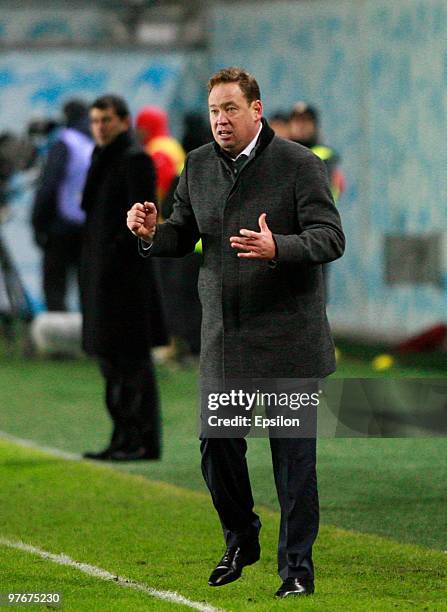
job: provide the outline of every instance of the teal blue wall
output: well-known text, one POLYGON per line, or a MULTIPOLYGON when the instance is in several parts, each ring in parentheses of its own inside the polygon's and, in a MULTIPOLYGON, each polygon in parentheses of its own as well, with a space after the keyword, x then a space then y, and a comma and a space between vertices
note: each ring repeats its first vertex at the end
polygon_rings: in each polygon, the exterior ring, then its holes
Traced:
MULTIPOLYGON (((447 3, 443 0, 401 0, 325 1, 314 0, 307 2, 258 2, 236 7, 233 3, 218 7, 213 20, 213 68, 236 64, 245 66, 256 75, 260 83, 267 115, 279 108, 288 109, 298 98, 313 102, 322 110, 324 139, 341 153, 349 188, 339 204, 348 238, 346 257, 332 267, 330 315, 335 327, 367 330, 376 334, 409 333, 446 318, 447 289, 426 285, 391 287, 384 284, 383 242, 385 233, 428 234, 447 230, 447 121, 447 3)), ((447 252, 444 258, 444 278, 447 282, 447 252)))
MULTIPOLYGON (((93 51, 65 50, 4 52, 0 57, 0 129, 21 129, 32 116, 58 113, 62 101, 75 94, 90 98, 109 89, 127 96, 133 111, 148 102, 168 107, 174 129, 179 134, 179 118, 186 108, 205 108, 205 83, 210 70, 232 64, 243 64, 259 78, 267 115, 281 108, 288 109, 298 98, 314 102, 322 110, 324 139, 341 153, 348 187, 339 205, 348 238, 346 257, 332 267, 330 316, 335 326, 379 334, 407 334, 446 318, 447 248, 444 258, 444 288, 427 285, 387 286, 384 282, 383 242, 385 234, 422 235, 445 231, 447 224, 447 118, 447 3, 443 0, 311 0, 307 2, 279 2, 227 3, 211 8, 211 54, 178 52, 160 54, 138 51, 93 51)), ((0 17, 0 40, 11 41, 20 35, 45 36, 46 28, 69 27, 74 40, 99 36, 101 21, 95 12, 78 14, 51 25, 47 14, 29 13, 26 19, 13 19, 11 10, 0 17)), ((27 240, 15 239, 23 234, 24 211, 14 229, 14 218, 5 230, 24 265, 27 282, 37 287, 36 266, 27 240)))

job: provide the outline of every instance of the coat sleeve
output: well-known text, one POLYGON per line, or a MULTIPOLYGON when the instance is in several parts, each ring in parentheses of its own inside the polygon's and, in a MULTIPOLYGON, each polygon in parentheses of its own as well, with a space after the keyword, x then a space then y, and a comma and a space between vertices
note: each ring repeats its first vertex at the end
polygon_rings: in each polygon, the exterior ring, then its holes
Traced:
POLYGON ((140 240, 139 248, 140 254, 144 256, 156 256, 181 257, 194 251, 195 246, 200 237, 200 234, 190 200, 188 186, 188 158, 180 178, 174 196, 174 203, 173 210, 169 218, 163 224, 158 224, 152 246, 149 250, 144 251, 140 240))
POLYGON ((127 171, 127 186, 128 196, 127 194, 129 209, 134 202, 155 201, 156 193, 156 174, 154 164, 151 158, 142 151, 131 155, 128 160, 127 171))
POLYGON ((340 217, 335 205, 330 191, 326 169, 323 162, 313 155, 304 161, 298 173, 295 188, 295 195, 297 222, 299 230, 297 234, 286 235, 280 234, 273 235, 277 248, 277 259, 278 263, 285 262, 323 264, 337 259, 342 256, 345 246, 345 239, 341 224, 340 217))
POLYGON ((126 202, 123 202, 123 219, 119 226, 119 230, 114 239, 115 243, 121 248, 131 249, 134 253, 135 245, 135 239, 129 231, 126 224, 126 216, 127 212, 135 202, 156 201, 156 179, 155 168, 152 160, 147 154, 142 151, 137 151, 127 155, 125 168, 126 176, 126 202))

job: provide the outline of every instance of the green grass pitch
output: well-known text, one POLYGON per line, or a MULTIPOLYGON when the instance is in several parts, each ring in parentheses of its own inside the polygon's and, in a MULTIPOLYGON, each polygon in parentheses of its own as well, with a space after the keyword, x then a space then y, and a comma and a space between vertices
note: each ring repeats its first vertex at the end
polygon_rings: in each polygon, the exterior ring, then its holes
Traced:
MULTIPOLYGON (((72 558, 165 591, 178 591, 189 599, 229 610, 266 610, 296 607, 296 601, 274 602, 272 595, 279 582, 275 574, 275 548, 279 514, 263 508, 259 508, 264 522, 262 537, 263 556, 259 563, 245 570, 241 581, 220 589, 212 589, 205 584, 208 573, 222 552, 217 520, 205 495, 164 483, 152 482, 143 477, 88 463, 59 459, 38 451, 20 448, 3 440, 0 446, 2 493, 2 536, 32 544, 50 552, 67 554, 72 558)), ((307 610, 347 610, 442 609, 446 596, 447 560, 444 553, 410 545, 403 545, 387 539, 324 526, 314 555, 318 571, 318 595, 300 603, 300 608, 307 610)), ((172 604, 79 574, 76 570, 58 566, 29 554, 2 548, 2 590, 62 592, 65 608, 72 610, 172 610, 172 604)))
MULTIPOLYGON (((267 610, 297 607, 298 601, 275 602, 271 596, 279 584, 275 558, 278 516, 267 440, 250 439, 249 460, 255 498, 263 521, 261 562, 245 570, 242 580, 221 589, 210 589, 205 580, 223 550, 218 523, 201 479, 196 424, 196 370, 173 372, 160 367, 159 380, 164 404, 164 461, 133 463, 118 468, 63 460, 35 450, 21 448, 5 441, 0 443, 0 537, 22 541, 53 553, 60 553, 161 590, 176 591, 194 601, 229 610, 267 610)), ((447 576, 445 492, 447 443, 443 438, 417 439, 353 439, 319 440, 319 475, 323 526, 315 550, 317 595, 299 603, 300 608, 312 610, 447 610, 447 576)), ((0 371, 0 431, 72 452, 99 448, 106 443, 110 428, 102 404, 102 382, 93 363, 87 361, 65 362, 2 360, 0 371)), ((50 590, 63 592, 63 610, 173 610, 173 604, 105 582, 23 552, 0 546, 0 590, 50 590)), ((340 370, 339 375, 366 376, 373 374, 365 364, 347 362, 340 370)), ((414 376, 412 371, 396 369, 388 374, 414 376)))

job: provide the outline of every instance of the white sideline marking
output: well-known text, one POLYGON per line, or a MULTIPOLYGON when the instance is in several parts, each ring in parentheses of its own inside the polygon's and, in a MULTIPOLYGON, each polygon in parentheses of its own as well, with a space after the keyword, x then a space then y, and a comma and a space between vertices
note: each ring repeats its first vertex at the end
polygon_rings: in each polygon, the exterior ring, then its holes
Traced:
POLYGON ((43 451, 56 457, 68 460, 79 460, 83 459, 82 455, 65 451, 52 447, 45 446, 31 440, 27 439, 19 438, 8 433, 0 430, 0 438, 11 442, 23 447, 43 451))
MULTIPOLYGON (((181 595, 174 592, 166 591, 159 591, 141 583, 136 582, 129 579, 114 575, 105 570, 86 564, 75 561, 63 554, 58 555, 44 551, 40 549, 21 542, 14 542, 0 537, 0 545, 5 546, 38 555, 61 565, 68 565, 85 573, 103 580, 112 581, 122 586, 143 592, 153 597, 178 604, 182 604, 202 612, 221 612, 221 609, 205 604, 189 600, 181 595)), ((23 447, 43 451, 61 459, 78 461, 83 460, 82 455, 68 452, 52 447, 41 445, 31 440, 19 438, 2 431, 0 431, 0 438, 11 442, 23 447)))
POLYGON ((0 537, 0 544, 7 547, 36 555, 60 565, 71 567, 86 574, 105 581, 110 581, 127 588, 142 592, 152 597, 162 600, 189 607, 197 610, 201 612, 220 612, 218 608, 190 600, 175 592, 157 590, 146 585, 126 578, 118 576, 98 567, 76 561, 64 554, 54 554, 28 544, 18 541, 16 542, 0 537))

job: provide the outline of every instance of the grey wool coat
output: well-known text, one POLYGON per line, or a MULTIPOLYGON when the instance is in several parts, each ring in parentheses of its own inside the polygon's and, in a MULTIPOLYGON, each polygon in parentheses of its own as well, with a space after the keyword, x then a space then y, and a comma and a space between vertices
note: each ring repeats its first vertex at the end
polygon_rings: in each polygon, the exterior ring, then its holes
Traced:
POLYGON ((173 213, 165 223, 158 225, 151 249, 144 253, 153 256, 182 256, 192 251, 197 240, 201 237, 203 245, 203 259, 198 284, 203 311, 201 365, 201 379, 284 378, 323 378, 335 370, 334 348, 326 316, 322 264, 337 259, 343 254, 345 241, 338 213, 333 202, 324 165, 314 154, 304 147, 276 136, 265 120, 254 153, 236 177, 230 160, 214 142, 190 152, 176 191, 173 213), (237 253, 230 245, 230 237, 238 235, 241 228, 259 231, 258 218, 263 211, 277 246, 277 263, 260 260, 238 258, 237 253))

